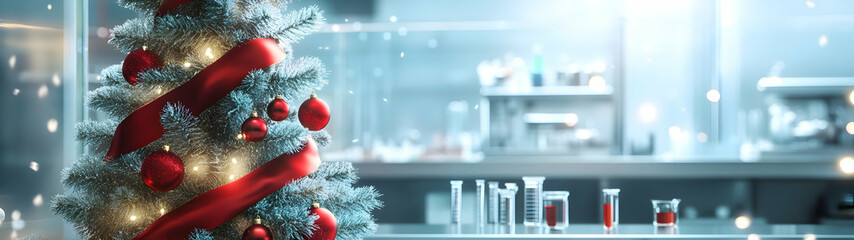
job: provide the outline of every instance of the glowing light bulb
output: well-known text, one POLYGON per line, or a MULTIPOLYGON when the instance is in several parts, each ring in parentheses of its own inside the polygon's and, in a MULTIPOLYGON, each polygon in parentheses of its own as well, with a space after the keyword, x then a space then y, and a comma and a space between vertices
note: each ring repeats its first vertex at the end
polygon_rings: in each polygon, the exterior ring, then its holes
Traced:
POLYGON ((236 158, 232 158, 231 160, 233 164, 234 162, 236 165, 237 161, 236 158))
POLYGON ((564 122, 567 126, 572 127, 576 126, 579 120, 578 115, 574 113, 570 113, 566 115, 564 119, 564 122))
POLYGON ((846 124, 846 132, 851 135, 854 135, 854 122, 850 122, 846 124))
POLYGON ((331 27, 332 31, 335 32, 339 32, 340 30, 340 25, 336 24, 333 24, 331 27))
POLYGON ((11 69, 14 69, 16 65, 17 60, 15 55, 12 55, 9 59, 9 65, 11 69))
POLYGON ((46 126, 48 131, 51 133, 57 132, 56 131, 58 127, 58 121, 55 119, 49 119, 47 122, 46 126))
POLYGON ((37 207, 43 205, 43 198, 41 194, 39 194, 35 196, 33 200, 33 205, 37 207))
POLYGON ((183 63, 183 65, 185 68, 189 68, 191 65, 192 64, 188 62, 184 62, 186 63, 183 63))
POLYGON ((805 234, 804 236, 804 240, 815 240, 817 239, 815 234, 805 234))
POLYGON ((41 85, 37 92, 38 98, 42 98, 46 97, 48 93, 48 89, 46 85, 42 84, 44 85, 41 85))
POLYGON ((359 141, 358 137, 357 139, 353 139, 351 142, 355 143, 359 141))
POLYGON ((647 123, 649 123, 654 122, 657 116, 657 109, 652 104, 648 103, 641 105, 638 112, 639 112, 639 116, 641 121, 647 123))
POLYGON ((849 101, 853 106, 854 104, 854 91, 853 89, 849 95, 849 101))
POLYGON ((61 80, 59 76, 57 75, 59 74, 54 73, 52 77, 52 82, 54 86, 60 86, 61 82, 61 80))
POLYGON ((32 171, 37 172, 39 171, 39 164, 37 162, 33 161, 32 160, 29 166, 32 171))
POLYGON ((404 54, 403 50, 401 53, 400 51, 400 57, 403 58, 405 54, 404 54))
POLYGON ((397 22, 398 20, 399 19, 395 16, 394 15, 390 16, 389 20, 392 22, 397 22))
POLYGON ((828 38, 824 35, 821 35, 818 42, 820 47, 822 47, 822 48, 826 46, 828 42, 828 38))
POLYGON ((597 75, 591 77, 588 81, 588 86, 591 90, 599 92, 604 91, 606 88, 606 83, 605 79, 601 76, 597 75))
POLYGON ((721 96, 719 91, 715 89, 710 89, 712 90, 707 91, 706 96, 707 100, 713 103, 716 103, 720 101, 721 96))
POLYGON ((159 212, 160 212, 161 215, 164 215, 165 213, 165 209, 161 208, 159 212))
POLYGON ((230 180, 234 180, 235 176, 234 175, 230 175, 229 178, 230 180))
POLYGON ((137 216, 133 215, 131 215, 129 219, 132 221, 133 221, 137 220, 137 216))
POLYGON ((242 134, 238 134, 236 138, 237 139, 243 139, 243 135, 242 134))
POLYGON ((682 134, 682 129, 677 126, 671 126, 670 128, 669 126, 668 132, 671 139, 678 139, 682 134))
POLYGON ((143 47, 142 45, 142 49, 145 51, 147 51, 148 47, 144 45, 143 47))
POLYGON ((208 58, 212 59, 214 58, 214 54, 213 56, 211 48, 207 48, 205 52, 205 54, 208 58))
POLYGON ((155 91, 157 95, 158 94, 161 94, 162 92, 162 88, 161 87, 157 87, 155 91))
POLYGON ((47 7, 48 10, 52 10, 52 4, 48 4, 47 7))
POLYGON ((191 169, 193 169, 193 171, 198 171, 198 166, 195 166, 191 169))
POLYGON ((840 160, 839 161, 839 166, 841 171, 846 174, 850 174, 854 173, 854 158, 850 157, 845 157, 840 160))
POLYGON ((699 132, 697 135, 697 141, 700 143, 704 143, 708 141, 708 135, 704 132, 699 132))
POLYGON ((740 216, 735 219, 735 226, 740 229, 745 229, 751 226, 751 220, 749 217, 745 216, 740 216))

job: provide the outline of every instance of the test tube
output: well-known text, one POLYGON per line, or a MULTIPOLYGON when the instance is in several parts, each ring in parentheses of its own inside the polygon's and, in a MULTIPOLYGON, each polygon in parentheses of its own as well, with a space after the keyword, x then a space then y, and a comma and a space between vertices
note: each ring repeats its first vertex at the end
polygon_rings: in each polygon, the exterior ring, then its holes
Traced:
POLYGON ((500 204, 501 214, 500 219, 501 225, 505 228, 508 233, 515 233, 515 196, 518 189, 509 187, 506 189, 499 189, 500 200, 500 204))
POLYGON ((602 191, 604 196, 603 213, 604 213, 603 217, 604 227, 606 229, 610 229, 617 226, 619 221, 619 195, 620 189, 603 189, 602 191))
POLYGON ((462 209, 461 208, 462 187, 463 181, 459 180, 450 180, 451 188, 451 224, 460 224, 461 214, 462 209))
POLYGON ((524 191, 524 226, 540 226, 543 218, 543 209, 542 200, 543 182, 546 177, 538 176, 525 176, 523 178, 525 190, 524 191))
POLYGON ((486 220, 485 205, 485 180, 481 179, 475 180, 476 184, 477 203, 476 204, 476 221, 477 229, 480 230, 484 228, 486 220))
POLYGON ((498 218, 499 198, 499 182, 495 181, 491 181, 487 183, 488 185, 489 202, 488 205, 488 224, 499 224, 498 218))

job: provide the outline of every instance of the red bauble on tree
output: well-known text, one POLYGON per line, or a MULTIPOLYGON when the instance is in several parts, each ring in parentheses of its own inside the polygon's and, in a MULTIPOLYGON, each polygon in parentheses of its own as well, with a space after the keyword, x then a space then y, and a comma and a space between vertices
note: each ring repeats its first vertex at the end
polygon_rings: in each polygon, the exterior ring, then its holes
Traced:
POLYGON ((318 215, 318 219, 313 224, 316 229, 308 239, 311 240, 334 240, 337 234, 337 221, 335 217, 332 212, 324 208, 321 208, 318 203, 313 203, 311 207, 310 212, 312 214, 318 215))
POLYGON ((249 226, 243 233, 242 240, 274 240, 273 235, 269 228, 262 224, 261 218, 256 218, 253 225, 249 226))
POLYGON ((137 78, 140 73, 153 68, 159 68, 163 66, 163 62, 157 54, 151 51, 148 51, 146 47, 135 50, 128 54, 122 65, 122 73, 126 81, 132 85, 138 84, 137 78))
POLYGON ((257 142, 262 140, 266 136, 267 132, 267 123, 261 118, 257 116, 257 113, 253 112, 252 116, 243 122, 241 129, 242 137, 246 140, 250 142, 257 142))
POLYGON ((179 186, 183 179, 184 173, 184 166, 180 157, 169 151, 168 145, 162 150, 152 153, 145 158, 141 166, 140 174, 145 184, 153 190, 160 192, 164 192, 172 190, 179 186))
POLYGON ((267 113, 271 120, 276 121, 282 121, 286 119, 289 113, 289 108, 287 102, 283 99, 281 95, 277 95, 275 99, 268 104, 267 109, 267 113))
POLYGON ((305 127, 312 131, 322 130, 328 123, 330 119, 330 110, 327 104, 321 99, 317 98, 316 94, 312 93, 310 98, 302 103, 298 112, 298 117, 301 124, 305 127))

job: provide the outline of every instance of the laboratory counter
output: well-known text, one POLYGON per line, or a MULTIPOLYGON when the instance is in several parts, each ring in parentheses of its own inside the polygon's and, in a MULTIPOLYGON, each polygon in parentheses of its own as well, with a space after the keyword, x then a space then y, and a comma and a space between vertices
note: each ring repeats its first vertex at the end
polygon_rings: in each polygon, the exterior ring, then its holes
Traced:
POLYGON ((496 228, 489 224, 479 234, 474 225, 462 225, 392 224, 380 224, 376 233, 365 239, 418 239, 422 240, 443 239, 740 239, 757 240, 786 239, 811 240, 820 239, 854 239, 854 226, 849 224, 833 224, 805 225, 783 224, 755 224, 745 229, 740 229, 731 224, 697 223, 681 224, 677 227, 655 227, 650 224, 620 224, 615 230, 607 231, 599 224, 571 224, 565 230, 548 230, 544 228, 527 227, 522 224, 517 224, 513 233, 509 233, 506 229, 496 228))

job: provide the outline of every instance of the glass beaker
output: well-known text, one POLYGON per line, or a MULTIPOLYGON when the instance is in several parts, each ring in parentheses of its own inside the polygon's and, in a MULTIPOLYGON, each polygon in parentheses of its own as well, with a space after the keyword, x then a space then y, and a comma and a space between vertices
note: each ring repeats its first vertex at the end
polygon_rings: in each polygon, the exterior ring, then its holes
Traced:
POLYGON ((545 222, 550 229, 565 229, 568 225, 568 220, 569 206, 568 197, 570 193, 567 191, 543 191, 543 201, 545 222))
POLYGON ((542 194, 543 190, 543 182, 546 177, 538 176, 526 176, 522 178, 524 182, 524 225, 529 226, 540 226, 543 218, 542 194))
POLYGON ((488 221, 486 221, 490 224, 499 224, 498 218, 499 198, 499 194, 498 190, 500 189, 499 182, 495 181, 490 181, 487 183, 488 187, 488 221))
POLYGON ((675 198, 671 200, 651 200, 654 212, 654 217, 653 222, 654 226, 675 226, 678 221, 678 205, 682 200, 675 198))
POLYGON ((605 229, 609 229, 617 226, 619 222, 619 195, 620 189, 603 189, 602 191, 604 196, 603 213, 603 220, 605 229))
POLYGON ((460 224, 461 214, 461 209, 462 187, 463 181, 459 180, 450 180, 451 188, 451 224, 460 224))

